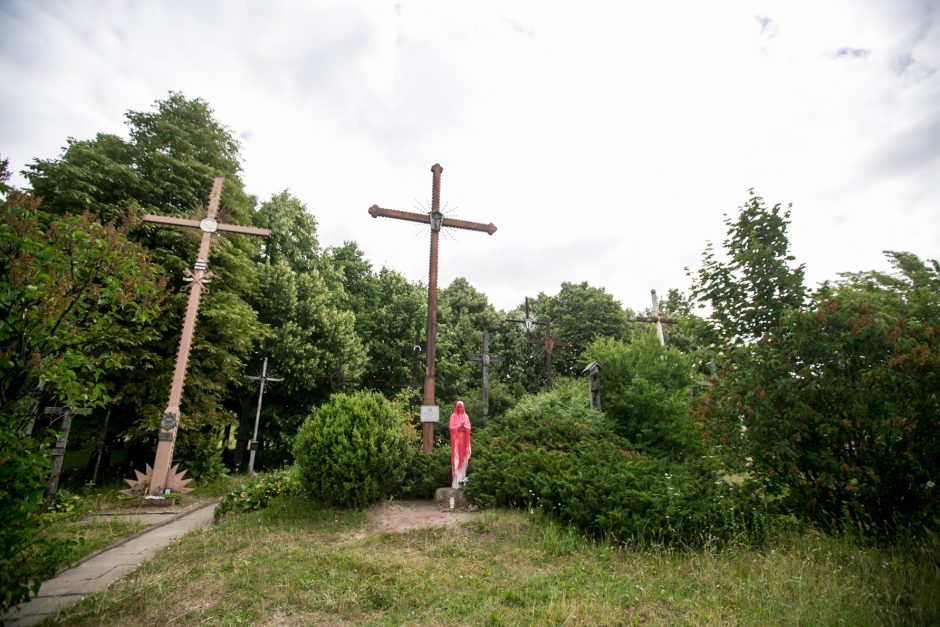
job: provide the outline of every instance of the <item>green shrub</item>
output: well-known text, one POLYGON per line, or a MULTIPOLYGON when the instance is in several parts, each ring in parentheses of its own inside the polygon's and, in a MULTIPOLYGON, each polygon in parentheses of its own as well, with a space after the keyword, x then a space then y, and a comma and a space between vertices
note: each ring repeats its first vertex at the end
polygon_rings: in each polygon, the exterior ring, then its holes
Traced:
POLYGON ((217 433, 213 432, 197 435, 190 441, 184 443, 179 454, 181 461, 180 468, 188 471, 187 478, 195 479, 201 483, 211 481, 227 474, 228 470, 222 460, 222 450, 219 444, 219 437, 217 433))
POLYGON ((294 468, 287 468, 275 472, 267 476, 260 476, 252 483, 241 484, 237 489, 223 497, 214 510, 214 518, 218 519, 227 513, 257 510, 266 507, 271 499, 277 496, 294 494, 298 492, 299 485, 294 468))
POLYGON ((505 505, 541 511, 596 535, 624 542, 696 545, 728 542, 744 538, 756 538, 766 521, 762 504, 737 487, 724 482, 702 458, 687 463, 636 453, 626 440, 614 434, 606 418, 587 408, 581 384, 523 399, 518 406, 499 419, 494 419, 474 444, 473 466, 466 487, 467 496, 484 506, 505 505))
POLYGON ((294 455, 302 487, 312 498, 330 504, 354 507, 362 507, 398 490, 413 451, 410 445, 410 425, 406 424, 393 405, 379 393, 360 392, 354 395, 339 394, 332 396, 328 402, 313 410, 298 432, 294 448, 294 455))
POLYGON ((616 432, 627 439, 639 451, 645 454, 664 455, 673 458, 694 457, 701 454, 701 442, 695 432, 694 423, 689 414, 690 404, 689 395, 693 382, 693 368, 689 358, 675 348, 661 346, 653 333, 640 333, 629 343, 607 338, 598 339, 589 346, 585 353, 587 360, 601 363, 601 405, 604 412, 614 423, 616 432))
POLYGON ((422 454, 416 453, 411 456, 410 462, 406 470, 400 496, 407 498, 433 498, 436 489, 451 486, 452 476, 449 446, 437 446, 430 454, 422 454))

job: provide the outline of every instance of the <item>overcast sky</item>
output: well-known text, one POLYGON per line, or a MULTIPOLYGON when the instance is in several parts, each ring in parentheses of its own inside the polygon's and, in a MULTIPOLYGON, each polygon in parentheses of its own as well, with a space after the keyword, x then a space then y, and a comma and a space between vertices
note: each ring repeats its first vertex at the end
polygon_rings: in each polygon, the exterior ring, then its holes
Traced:
POLYGON ((940 2, 923 0, 680 2, 347 2, 34 1, 0 0, 0 152, 17 172, 35 158, 56 158, 69 136, 85 140, 102 131, 126 135, 124 112, 148 109, 172 90, 205 99, 241 142, 246 189, 263 201, 286 187, 317 217, 322 246, 355 240, 377 268, 387 264, 413 280, 427 280, 428 230, 416 224, 368 216, 369 205, 425 212, 430 203, 431 164, 443 164, 442 200, 448 216, 497 224, 496 235, 455 231, 441 239, 440 287, 463 275, 499 308, 509 309, 540 292, 555 294, 564 280, 604 287, 628 308, 646 308, 650 289, 689 288, 684 267, 697 267, 706 241, 724 239, 723 213, 734 213, 752 187, 771 204, 792 203, 791 245, 813 284, 842 272, 886 268, 882 250, 904 250, 935 259, 940 253, 940 2))

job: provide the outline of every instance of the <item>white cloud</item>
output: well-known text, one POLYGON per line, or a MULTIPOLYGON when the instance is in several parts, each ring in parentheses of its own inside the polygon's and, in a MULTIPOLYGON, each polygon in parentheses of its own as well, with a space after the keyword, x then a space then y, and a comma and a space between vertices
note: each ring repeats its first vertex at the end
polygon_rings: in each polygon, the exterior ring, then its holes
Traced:
POLYGON ((427 238, 415 225, 369 218, 371 204, 408 210, 429 200, 431 163, 444 164, 442 198, 461 218, 498 224, 496 236, 462 232, 441 242, 441 284, 461 274, 505 310, 542 291, 555 294, 562 281, 590 281, 633 308, 646 307, 650 288, 688 287, 683 267, 696 265, 706 239, 723 239, 722 216, 744 202, 751 186, 769 201, 793 204, 792 243, 813 282, 832 277, 839 271, 884 267, 881 251, 892 247, 934 257, 940 245, 940 194, 934 181, 940 147, 940 8, 937 2, 700 2, 555 4, 527 2, 452 4, 406 0, 396 5, 339 2, 199 3, 5 3, 0 6, 0 67, 7 78, 0 86, 0 150, 19 170, 35 157, 54 157, 69 135, 84 139, 98 132, 123 132, 123 112, 144 109, 173 89, 206 99, 243 143, 245 185, 262 199, 288 186, 316 214, 324 246, 354 238, 377 266, 388 264, 415 280, 426 280, 427 238))

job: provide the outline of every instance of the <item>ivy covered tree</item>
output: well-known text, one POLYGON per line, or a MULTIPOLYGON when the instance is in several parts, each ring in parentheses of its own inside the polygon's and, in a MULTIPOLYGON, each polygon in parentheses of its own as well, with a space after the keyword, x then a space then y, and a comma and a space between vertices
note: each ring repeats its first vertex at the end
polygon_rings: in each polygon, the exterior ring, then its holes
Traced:
POLYGON ((153 335, 149 325, 162 311, 166 287, 158 269, 149 261, 143 248, 127 240, 127 228, 134 224, 134 216, 128 216, 123 227, 99 223, 88 215, 50 215, 44 211, 38 199, 6 187, 6 162, 0 163, 0 182, 7 196, 0 205, 0 521, 0 611, 17 604, 36 592, 42 579, 54 573, 55 546, 38 551, 39 513, 49 465, 47 433, 29 428, 39 404, 50 402, 72 408, 103 406, 110 398, 105 382, 110 374, 132 365, 137 346, 153 335), (52 560, 38 563, 27 556, 47 554, 52 560))

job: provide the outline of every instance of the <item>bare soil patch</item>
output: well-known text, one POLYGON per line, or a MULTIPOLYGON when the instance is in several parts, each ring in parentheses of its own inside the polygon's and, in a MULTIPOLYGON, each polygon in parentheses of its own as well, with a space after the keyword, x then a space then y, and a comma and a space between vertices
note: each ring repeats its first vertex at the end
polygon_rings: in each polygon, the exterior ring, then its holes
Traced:
POLYGON ((432 501, 386 501, 372 506, 366 510, 366 524, 355 533, 354 539, 362 539, 372 533, 406 533, 416 529, 427 527, 456 527, 462 522, 471 520, 481 512, 462 509, 450 509, 432 501))

